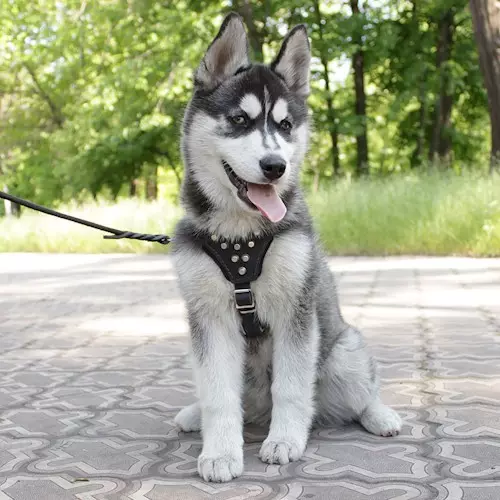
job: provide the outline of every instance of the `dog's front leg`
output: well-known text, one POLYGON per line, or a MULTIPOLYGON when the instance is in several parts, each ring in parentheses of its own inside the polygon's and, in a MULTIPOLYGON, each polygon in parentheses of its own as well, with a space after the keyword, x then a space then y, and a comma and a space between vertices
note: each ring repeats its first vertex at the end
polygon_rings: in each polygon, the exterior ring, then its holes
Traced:
POLYGON ((208 325, 207 320, 197 321, 192 317, 190 318, 193 343, 193 351, 198 392, 200 400, 203 448, 198 460, 198 472, 205 481, 224 482, 241 475, 243 471, 243 413, 241 400, 244 359, 244 341, 234 318, 213 318, 208 325))
POLYGON ((306 447, 314 411, 313 399, 318 339, 318 328, 315 315, 311 314, 310 318, 294 316, 291 321, 273 331, 273 380, 271 389, 273 405, 271 423, 269 433, 260 450, 260 456, 263 462, 285 464, 297 460, 301 457, 306 447))

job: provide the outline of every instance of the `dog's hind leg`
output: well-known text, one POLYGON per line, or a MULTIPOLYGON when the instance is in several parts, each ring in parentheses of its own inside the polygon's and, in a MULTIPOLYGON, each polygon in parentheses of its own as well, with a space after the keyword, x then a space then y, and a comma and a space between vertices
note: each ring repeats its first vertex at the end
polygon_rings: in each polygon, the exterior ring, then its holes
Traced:
POLYGON ((401 428, 401 419, 396 412, 382 403, 379 397, 379 383, 376 364, 365 347, 361 334, 354 327, 348 327, 340 334, 330 354, 323 364, 317 389, 317 409, 316 422, 321 425, 327 425, 334 422, 343 423, 357 421, 368 431, 376 435, 387 436, 397 435, 401 428))
POLYGON ((401 428, 401 419, 395 411, 382 403, 377 396, 366 408, 359 419, 359 421, 366 430, 374 434, 386 437, 398 435, 401 428))
POLYGON ((187 432, 197 432, 201 430, 201 410, 199 402, 196 402, 182 409, 177 415, 174 420, 176 424, 182 431, 187 432))

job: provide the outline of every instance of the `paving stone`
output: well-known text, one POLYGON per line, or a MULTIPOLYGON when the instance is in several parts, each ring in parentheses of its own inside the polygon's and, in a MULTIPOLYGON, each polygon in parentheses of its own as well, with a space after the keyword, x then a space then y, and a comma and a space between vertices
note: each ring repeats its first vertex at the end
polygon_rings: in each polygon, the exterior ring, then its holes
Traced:
POLYGON ((253 425, 245 429, 245 471, 242 477, 228 484, 205 484, 196 473, 196 460, 201 448, 200 433, 184 434, 172 422, 177 410, 196 399, 188 358, 187 321, 170 259, 163 255, 73 255, 3 254, 0 260, 0 498, 16 500, 47 499, 124 500, 230 500, 234 498, 262 500, 497 500, 500 486, 500 260, 455 258, 333 258, 330 266, 340 274, 339 287, 344 316, 364 331, 367 342, 380 365, 382 399, 399 410, 405 422, 400 436, 388 440, 368 434, 357 425, 313 429, 303 460, 283 466, 263 464, 257 455, 267 430, 253 425))

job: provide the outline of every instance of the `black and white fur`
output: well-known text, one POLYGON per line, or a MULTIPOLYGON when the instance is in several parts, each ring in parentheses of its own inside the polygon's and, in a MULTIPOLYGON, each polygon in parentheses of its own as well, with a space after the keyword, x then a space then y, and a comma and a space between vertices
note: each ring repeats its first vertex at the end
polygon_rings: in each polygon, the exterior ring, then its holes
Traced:
POLYGON ((263 462, 283 464, 299 459, 304 452, 312 424, 358 421, 369 432, 384 436, 397 435, 402 424, 399 415, 381 402, 375 363, 365 348, 361 334, 342 319, 338 304, 334 279, 321 252, 299 184, 299 168, 307 149, 308 126, 306 98, 309 92, 310 47, 305 26, 297 26, 288 34, 276 59, 270 66, 252 65, 249 61, 245 28, 238 15, 229 14, 195 74, 194 94, 185 114, 182 145, 185 162, 185 176, 182 195, 185 216, 178 225, 174 241, 174 257, 182 294, 187 306, 191 334, 193 363, 199 401, 180 411, 175 420, 183 431, 202 431, 203 448, 198 460, 199 475, 207 481, 228 481, 243 473, 243 422, 270 423, 269 432, 259 453, 263 462), (230 241, 266 233, 274 234, 274 238, 263 264, 262 274, 252 285, 259 318, 271 328, 267 337, 248 340, 241 334, 240 319, 235 308, 233 286, 210 257, 196 245, 195 235, 201 232, 215 234, 230 241), (279 223, 272 223, 242 200, 224 170, 222 162, 227 162, 238 176, 248 182, 265 183, 258 161, 268 153, 279 154, 286 162, 286 172, 275 185, 287 208, 287 215, 279 223), (230 121, 229 117, 245 111, 251 123, 243 129, 230 121), (282 130, 279 125, 285 119, 292 124, 291 130, 282 130))

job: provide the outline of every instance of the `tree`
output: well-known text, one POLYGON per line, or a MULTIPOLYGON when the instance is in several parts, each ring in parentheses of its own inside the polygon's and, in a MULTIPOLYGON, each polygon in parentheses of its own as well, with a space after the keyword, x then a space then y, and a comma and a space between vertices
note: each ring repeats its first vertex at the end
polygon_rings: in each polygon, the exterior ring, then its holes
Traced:
POLYGON ((464 165, 484 166, 490 156, 488 119, 492 121, 492 159, 499 153, 498 49, 491 49, 498 25, 493 11, 485 11, 486 0, 471 3, 475 18, 477 45, 467 0, 391 0, 335 2, 324 0, 188 0, 181 2, 158 2, 144 0, 93 2, 74 0, 60 2, 41 0, 4 1, 0 20, 0 186, 44 204, 102 196, 154 196, 165 192, 161 182, 180 183, 183 174, 178 142, 183 113, 192 89, 192 72, 228 10, 240 12, 246 23, 254 60, 269 62, 279 48, 283 35, 296 23, 306 23, 312 44, 311 94, 308 100, 312 114, 311 147, 303 170, 305 182, 316 186, 340 172, 359 174, 403 171, 423 164, 428 156, 447 159, 454 168, 464 165))
POLYGON ((352 59, 355 93, 355 112, 360 122, 360 131, 356 134, 357 150, 357 156, 356 171, 357 175, 367 175, 369 171, 368 144, 366 110, 366 96, 364 78, 365 78, 364 67, 363 33, 363 17, 360 10, 358 0, 350 0, 352 15, 357 25, 354 31, 353 41, 355 49, 352 59))
POLYGON ((500 168, 500 3, 494 0, 470 0, 470 5, 479 55, 480 66, 483 74, 485 86, 487 90, 489 105, 489 111, 491 126, 491 141, 490 172, 496 167, 500 168))
MULTIPOLYGON (((258 62, 263 62, 263 54, 264 36, 263 29, 259 29, 256 17, 254 11, 255 9, 250 0, 241 0, 233 3, 237 10, 244 20, 246 24, 248 31, 249 42, 252 50, 254 59, 258 62)), ((267 17, 264 12, 264 16, 260 20, 264 22, 263 25, 265 30, 265 17, 267 17)))
MULTIPOLYGON (((152 198, 156 193, 158 165, 171 171, 177 180, 181 168, 177 142, 182 114, 191 84, 191 67, 213 33, 209 23, 184 6, 146 2, 124 2, 112 0, 104 4, 75 0, 62 2, 27 1, 7 2, 0 18, 0 98, 3 92, 13 101, 0 125, 0 152, 7 183, 12 191, 45 203, 106 193, 116 196, 122 189, 128 191, 135 178, 148 185, 143 190, 152 198), (184 42, 194 31, 198 35, 188 44, 184 42)), ((213 9, 205 9, 209 18, 213 17, 213 9)))
POLYGON ((332 156, 332 173, 334 178, 340 175, 339 132, 337 122, 337 118, 335 108, 333 102, 333 94, 330 83, 329 62, 327 42, 324 32, 326 23, 321 11, 319 0, 314 0, 313 3, 314 8, 316 25, 315 25, 318 35, 317 46, 313 48, 319 52, 325 89, 325 96, 327 111, 328 129, 331 142, 332 156))
POLYGON ((438 36, 436 51, 436 69, 439 76, 439 86, 435 106, 434 119, 429 154, 429 158, 432 162, 436 162, 438 158, 443 162, 448 162, 451 148, 450 129, 450 122, 453 103, 453 95, 451 87, 450 62, 452 55, 454 28, 455 30, 454 8, 448 8, 441 14, 437 24, 438 36))

